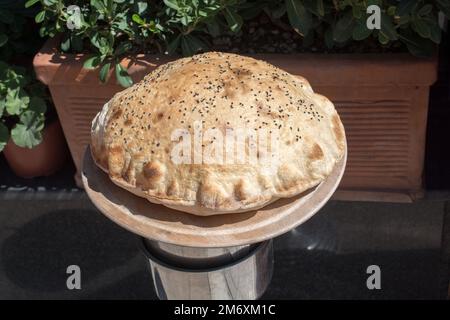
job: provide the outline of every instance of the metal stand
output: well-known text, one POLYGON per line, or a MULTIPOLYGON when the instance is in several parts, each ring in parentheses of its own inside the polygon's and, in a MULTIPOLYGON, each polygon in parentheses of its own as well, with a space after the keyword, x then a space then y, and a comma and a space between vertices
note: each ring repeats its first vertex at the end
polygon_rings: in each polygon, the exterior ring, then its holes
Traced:
POLYGON ((257 244, 222 248, 195 248, 168 244, 143 238, 142 243, 142 249, 148 259, 154 282, 155 291, 160 299, 181 300, 191 299, 204 300, 219 299, 223 300, 250 299, 257 299, 262 296, 269 284, 273 273, 273 249, 272 240, 265 241, 257 244))

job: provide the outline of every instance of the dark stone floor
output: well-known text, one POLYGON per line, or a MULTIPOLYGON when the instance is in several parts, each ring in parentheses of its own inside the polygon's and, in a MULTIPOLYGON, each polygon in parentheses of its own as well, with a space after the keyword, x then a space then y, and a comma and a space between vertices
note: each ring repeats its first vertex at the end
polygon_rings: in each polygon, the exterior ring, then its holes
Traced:
MULTIPOLYGON (((442 233, 445 215, 450 216, 449 202, 439 195, 410 204, 347 202, 331 201, 307 223, 275 240, 275 271, 272 282, 263 298, 272 299, 435 299, 446 298, 448 286, 448 263, 442 243, 442 233), (366 286, 366 267, 373 264, 379 265, 381 269, 381 290, 368 290, 366 286)), ((139 251, 136 237, 111 222, 92 206, 84 192, 77 190, 56 191, 16 191, 0 192, 0 299, 156 299, 151 278, 144 258, 139 251), (66 290, 66 267, 73 264, 81 266, 82 290, 66 290)))

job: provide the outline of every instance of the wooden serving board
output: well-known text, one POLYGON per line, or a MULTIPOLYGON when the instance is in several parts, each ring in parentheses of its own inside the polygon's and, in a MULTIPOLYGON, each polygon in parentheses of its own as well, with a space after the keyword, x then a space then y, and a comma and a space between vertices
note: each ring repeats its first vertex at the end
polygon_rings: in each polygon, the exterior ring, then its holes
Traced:
POLYGON ((126 229, 141 236, 159 241, 178 245, 196 247, 227 247, 260 242, 280 235, 301 224, 311 217, 325 204, 335 191, 344 173, 347 156, 347 152, 327 179, 316 187, 295 197, 281 199, 263 208, 243 213, 208 216, 197 216, 167 208, 162 205, 154 204, 127 191, 115 185, 103 171, 95 165, 88 146, 85 152, 83 163, 82 182, 89 197, 98 209, 109 218, 126 229))

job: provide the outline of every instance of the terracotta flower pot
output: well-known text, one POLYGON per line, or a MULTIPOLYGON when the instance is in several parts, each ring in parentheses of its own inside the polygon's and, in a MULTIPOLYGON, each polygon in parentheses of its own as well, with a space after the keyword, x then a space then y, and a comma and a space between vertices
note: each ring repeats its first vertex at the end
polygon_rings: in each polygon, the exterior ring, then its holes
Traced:
POLYGON ((8 142, 3 151, 6 159, 10 167, 16 175, 26 178, 51 175, 60 169, 64 164, 67 159, 67 147, 59 120, 55 119, 46 126, 43 133, 43 141, 37 146, 31 149, 19 147, 11 140, 8 142))
MULTIPOLYGON (((301 75, 308 79, 315 91, 328 97, 333 101, 345 125, 348 142, 348 158, 347 169, 337 194, 341 198, 368 200, 408 201, 421 194, 424 158, 429 89, 437 77, 437 59, 419 59, 407 54, 259 54, 251 56, 265 60, 295 75, 301 75)), ((92 118, 115 93, 124 89, 116 84, 116 78, 112 76, 107 84, 101 84, 98 79, 98 70, 87 70, 82 68, 85 56, 61 54, 56 50, 57 44, 55 40, 50 40, 34 58, 34 67, 38 78, 49 87, 69 145, 79 176, 83 152, 90 139, 90 126, 92 118)), ((134 81, 139 81, 146 74, 162 64, 175 58, 161 55, 139 55, 130 60, 121 62, 128 67, 134 81)))

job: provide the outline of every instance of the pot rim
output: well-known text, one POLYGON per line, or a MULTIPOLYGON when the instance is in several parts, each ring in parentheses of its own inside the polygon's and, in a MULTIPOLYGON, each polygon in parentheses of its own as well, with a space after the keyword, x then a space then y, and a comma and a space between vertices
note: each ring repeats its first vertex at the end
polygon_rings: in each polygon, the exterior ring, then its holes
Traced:
MULTIPOLYGON (((321 75, 320 79, 313 81, 313 86, 360 86, 364 85, 373 86, 400 85, 429 86, 435 82, 437 78, 438 55, 436 54, 429 58, 421 58, 415 57, 408 53, 348 53, 344 54, 338 53, 334 54, 320 53, 292 53, 288 54, 270 53, 245 55, 247 56, 267 61, 295 75, 301 75, 308 79, 313 79, 321 75), (336 77, 337 73, 341 77, 336 77)), ((38 79, 48 85, 68 85, 73 84, 90 86, 102 84, 98 78, 99 69, 89 70, 83 68, 84 57, 90 54, 69 54, 61 53, 57 48, 59 41, 58 36, 47 40, 39 52, 35 55, 33 63, 38 79)), ((128 68, 129 73, 135 82, 139 80, 146 74, 160 65, 176 59, 181 56, 170 56, 162 54, 136 54, 123 59, 120 64, 128 68)), ((111 75, 106 85, 118 86, 111 75)))

